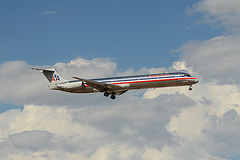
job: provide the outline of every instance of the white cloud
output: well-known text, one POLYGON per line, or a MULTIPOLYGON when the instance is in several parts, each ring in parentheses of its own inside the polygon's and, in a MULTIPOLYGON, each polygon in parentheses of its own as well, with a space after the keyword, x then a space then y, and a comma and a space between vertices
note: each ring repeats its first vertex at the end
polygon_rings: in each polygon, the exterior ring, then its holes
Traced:
POLYGON ((168 131, 175 137, 177 145, 173 144, 164 146, 161 153, 168 156, 172 156, 176 159, 228 159, 231 157, 238 157, 240 153, 236 148, 239 148, 240 140, 238 122, 240 117, 239 98, 240 100, 239 76, 238 72, 240 55, 240 48, 238 43, 240 39, 238 35, 240 26, 239 16, 240 14, 239 5, 239 1, 203 0, 191 7, 193 11, 201 12, 204 16, 204 22, 213 24, 220 22, 227 30, 235 34, 228 36, 221 36, 215 37, 209 40, 201 41, 193 41, 184 45, 178 50, 182 52, 181 59, 172 66, 176 69, 182 69, 190 71, 200 79, 199 85, 194 86, 194 90, 190 92, 184 87, 169 90, 165 89, 151 90, 144 93, 144 97, 148 99, 154 99, 162 94, 166 94, 170 95, 177 92, 185 95, 195 101, 195 106, 182 109, 180 113, 172 117, 168 125, 166 126, 168 131), (189 156, 183 156, 187 154, 189 156), (188 154, 190 152, 193 154, 188 154))
POLYGON ((200 80, 200 83, 194 86, 192 91, 188 91, 188 87, 177 87, 169 89, 169 88, 152 89, 148 90, 144 93, 143 97, 147 99, 153 99, 164 94, 171 95, 178 93, 180 94, 178 95, 184 95, 193 100, 194 100, 195 104, 199 105, 203 105, 207 107, 211 106, 212 107, 208 108, 208 112, 215 114, 219 116, 220 116, 232 109, 235 109, 240 115, 240 100, 239 102, 240 94, 240 88, 236 85, 232 84, 217 84, 213 82, 201 82, 200 80))
POLYGON ((210 81, 214 80, 219 81, 223 83, 239 83, 238 79, 240 78, 237 71, 240 66, 239 60, 240 58, 240 48, 239 44, 240 36, 224 36, 226 37, 220 36, 222 37, 217 37, 212 39, 203 41, 191 42, 183 46, 178 50, 182 52, 181 59, 186 62, 186 65, 192 67, 193 71, 199 74, 200 78, 210 81))
POLYGON ((193 73, 192 68, 190 68, 186 66, 186 62, 184 61, 175 61, 173 64, 172 68, 178 71, 184 70, 188 72, 189 73, 193 73))
POLYGON ((162 153, 158 150, 154 148, 146 148, 146 150, 142 156, 142 159, 145 160, 157 160, 161 159, 174 160, 174 157, 171 155, 166 154, 166 150, 164 153, 162 153))
POLYGON ((240 5, 240 1, 238 0, 227 0, 229 1, 223 0, 203 0, 193 5, 191 9, 189 9, 189 12, 199 12, 203 14, 204 15, 204 19, 200 22, 203 22, 213 24, 219 22, 229 31, 234 32, 239 32, 240 30, 240 21, 239 17, 240 15, 240 11, 239 7, 240 5))
POLYGON ((240 90, 239 86, 232 84, 219 84, 211 82, 200 81, 200 83, 194 86, 192 91, 188 91, 186 87, 181 87, 169 89, 165 88, 146 91, 143 96, 148 99, 148 98, 153 99, 164 94, 171 95, 178 93, 194 100, 195 104, 190 107, 182 108, 180 113, 171 117, 171 119, 166 127, 169 133, 174 136, 177 144, 166 145, 162 148, 161 155, 174 157, 173 159, 226 159, 232 156, 239 156, 239 151, 235 148, 239 148, 240 140, 239 133, 240 129, 237 124, 240 118, 240 90), (189 154, 190 150, 192 154, 189 154), (195 157, 191 156, 195 155, 195 157))
POLYGON ((37 91, 41 91, 41 86, 38 85, 44 85, 43 81, 38 81, 38 77, 36 74, 32 74, 27 64, 23 61, 11 61, 9 62, 5 62, 4 64, 0 65, 0 77, 1 77, 0 81, 0 85, 1 89, 5 92, 0 92, 0 100, 3 102, 8 102, 15 103, 19 102, 21 104, 25 104, 27 100, 25 99, 31 99, 33 94, 37 91), (26 101, 22 101, 24 98, 26 101))
MULTIPOLYGON (((210 40, 195 42, 191 42, 181 47, 182 54, 180 60, 173 63, 173 68, 177 70, 186 70, 199 78, 200 81, 197 85, 193 86, 193 91, 189 92, 187 87, 165 88, 148 90, 142 95, 146 99, 157 99, 159 96, 166 95, 170 96, 179 94, 178 99, 182 94, 195 102, 191 107, 182 108, 181 112, 171 117, 171 119, 166 127, 168 131, 175 139, 175 143, 166 145, 155 152, 160 156, 169 157, 169 159, 227 159, 231 157, 239 156, 240 152, 235 148, 239 148, 240 140, 238 123, 240 115, 240 91, 238 78, 240 78, 237 70, 240 66, 238 60, 240 59, 239 54, 240 49, 238 44, 239 36, 220 36, 210 40)), ((177 98, 175 100, 177 103, 177 98)))
MULTIPOLYGON (((47 105, 41 106, 35 105, 24 105, 23 111, 14 109, 0 114, 0 148, 2 148, 0 155, 6 159, 34 159, 35 156, 41 159, 67 159, 71 158, 90 159, 96 159, 93 157, 101 157, 104 159, 140 159, 144 151, 145 146, 161 146, 171 141, 165 127, 167 124, 171 115, 175 115, 184 105, 180 107, 175 106, 174 95, 166 101, 164 96, 155 101, 150 101, 134 96, 134 91, 121 96, 122 100, 111 101, 108 99, 104 102, 86 105, 81 103, 78 97, 78 104, 73 107, 66 107, 55 105, 51 106, 47 105), (171 108, 164 107, 171 104, 171 108), (159 135, 167 138, 163 140, 159 135), (29 141, 32 137, 37 139, 29 141), (39 145, 34 145, 40 141, 39 145), (161 114, 165 115, 159 116, 161 114)), ((185 97, 186 103, 189 99, 185 97)), ((35 98, 31 101, 35 102, 35 98)))
MULTIPOLYGON (((2 158, 9 159, 61 159, 78 158, 91 160, 96 158, 101 159, 132 159, 140 159, 142 154, 141 151, 145 149, 134 144, 140 140, 138 140, 139 134, 143 134, 143 141, 140 143, 145 143, 144 139, 148 137, 147 133, 138 133, 139 127, 143 129, 146 127, 150 129, 154 126, 152 123, 150 128, 148 123, 142 124, 137 121, 149 120, 148 116, 144 117, 142 112, 140 112, 131 119, 132 114, 126 109, 131 106, 123 106, 125 111, 121 112, 120 106, 111 111, 112 105, 105 108, 96 109, 103 106, 98 106, 94 109, 87 110, 87 108, 84 110, 69 109, 58 106, 46 106, 26 105, 22 111, 18 110, 11 110, 0 114, 0 137, 0 146, 1 150, 0 154, 2 158), (114 126, 104 123, 104 119, 111 120, 113 125, 122 130, 122 132, 117 132, 113 130, 114 126), (105 116, 115 116, 118 115, 117 119, 109 119, 105 116), (100 122, 94 127, 94 118, 100 122), (134 125, 128 122, 132 121, 137 124, 134 125), (80 114, 77 120, 76 115, 80 114), (110 111, 110 113, 105 113, 106 111, 110 111), (99 130, 101 128, 106 131, 99 130), (117 125, 117 120, 120 120, 117 125), (127 128, 125 124, 129 125, 127 128)), ((131 111, 137 106, 132 106, 131 111)), ((141 110, 145 109, 141 105, 141 110)), ((147 140, 152 141, 151 138, 147 140)))
MULTIPOLYGON (((201 106, 196 106, 198 107, 188 109, 184 109, 178 116, 172 118, 168 126, 168 130, 174 135, 180 139, 179 142, 182 147, 177 148, 182 151, 187 146, 195 146, 195 149, 204 153, 211 153, 212 156, 226 158, 230 156, 235 156, 239 155, 239 150, 235 149, 240 147, 239 143, 240 141, 239 135, 240 129, 235 125, 238 123, 240 117, 236 111, 232 110, 227 112, 223 115, 219 117, 207 111, 209 109, 201 106)), ((166 146, 170 148, 174 148, 174 146, 166 146)), ((177 150, 173 150, 174 153, 177 150)), ((205 154, 201 154, 202 157, 205 154)))
MULTIPOLYGON (((10 134, 20 133, 23 132, 31 130, 44 130, 54 134, 57 136, 61 137, 61 136, 65 137, 80 138, 85 138, 89 139, 93 138, 97 138, 101 137, 106 136, 106 133, 99 131, 92 127, 84 124, 78 123, 73 122, 72 119, 71 112, 61 107, 54 107, 30 105, 26 105, 25 104, 23 112, 19 110, 15 117, 14 118, 8 125, 9 125, 8 132, 4 131, 6 130, 1 130, 1 132, 6 134, 1 134, 1 138, 5 138, 10 134)), ((3 116, 8 116, 7 114, 3 116)))
POLYGON ((68 63, 60 63, 60 62, 54 65, 55 68, 59 70, 60 73, 60 70, 62 74, 67 76, 67 78, 69 78, 75 76, 79 76, 85 78, 97 78, 102 77, 113 76, 116 70, 117 65, 116 64, 115 62, 112 62, 110 58, 96 58, 88 60, 86 59, 81 58, 77 58, 77 59, 72 60, 68 63))
MULTIPOLYGON (((82 105, 86 103, 89 104, 89 99, 103 99, 102 95, 96 94, 94 96, 74 94, 64 93, 52 91, 48 90, 47 86, 49 85, 48 82, 41 72, 34 71, 30 70, 30 66, 23 61, 10 61, 4 63, 0 65, 0 89, 5 92, 0 92, 0 100, 1 102, 17 104, 35 104, 44 105, 48 104, 52 105, 73 106, 79 103, 80 99, 82 105)), ((80 58, 78 58, 73 60, 68 63, 58 63, 53 66, 38 66, 41 68, 55 67, 62 76, 67 79, 72 79, 71 77, 75 76, 85 78, 91 78, 111 76, 113 75, 116 69, 116 63, 107 58, 96 58, 91 60, 87 60, 80 58)), ((96 103, 96 100, 91 102, 96 103)))
POLYGON ((53 136, 54 135, 46 131, 25 131, 25 132, 14 134, 9 136, 10 143, 14 146, 21 149, 25 149, 27 148, 31 150, 35 150, 49 147, 50 144, 51 146, 51 141, 53 136))
MULTIPOLYGON (((193 91, 189 92, 187 87, 165 88, 147 90, 143 95, 144 99, 134 94, 141 93, 145 90, 139 92, 131 91, 121 96, 115 101, 111 101, 103 97, 103 95, 78 95, 63 93, 49 91, 46 87, 48 82, 41 73, 32 71, 28 69, 28 65, 22 61, 16 61, 3 63, 0 68, 1 81, 8 85, 0 86, 3 88, 7 86, 11 88, 4 93, 0 93, 1 101, 6 100, 13 103, 18 102, 28 103, 32 102, 32 105, 24 105, 23 111, 14 109, 0 114, 0 148, 2 148, 1 155, 7 159, 34 159, 35 156, 41 159, 94 159, 97 157, 104 159, 140 159, 153 160, 159 157, 170 159, 223 159, 233 155, 238 155, 238 151, 234 148, 239 148, 238 143, 238 132, 239 128, 237 124, 240 111, 240 91, 238 85, 230 84, 220 84, 202 79, 199 84, 195 85, 193 91), (223 139, 224 136, 233 136, 237 143, 232 143, 233 139, 223 139), (18 85, 9 80, 12 79, 19 81, 18 85), (230 134, 231 127, 237 131, 230 134), (38 105, 40 101, 46 105, 38 105), (29 141, 34 136, 36 139, 29 141), (35 145, 38 141, 40 145, 35 145), (17 91, 13 90, 14 86, 17 91), (233 112, 237 114, 229 114, 233 112)), ((67 77, 71 77, 76 75, 93 77, 90 73, 100 67, 103 72, 98 72, 97 76, 102 74, 106 76, 113 75, 116 71, 116 64, 109 59, 97 59, 87 60, 79 58, 67 63, 58 63, 54 66, 61 73, 67 77), (110 65, 115 67, 109 69, 110 65)), ((186 70, 202 77, 206 76, 198 70, 191 66, 187 60, 183 58, 181 61, 175 62, 171 68, 153 68, 151 69, 143 68, 137 72, 132 69, 116 74, 139 73, 150 73, 154 71, 177 70, 186 70)), ((213 80, 221 74, 212 76, 213 80)), ((211 54, 207 54, 203 56, 211 56, 211 54)))

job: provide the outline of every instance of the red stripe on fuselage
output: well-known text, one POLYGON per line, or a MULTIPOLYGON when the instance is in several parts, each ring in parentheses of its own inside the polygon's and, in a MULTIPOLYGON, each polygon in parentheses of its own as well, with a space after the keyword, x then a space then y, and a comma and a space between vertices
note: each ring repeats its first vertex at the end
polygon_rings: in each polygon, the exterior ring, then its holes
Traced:
MULTIPOLYGON (((181 80, 196 79, 198 78, 191 77, 187 77, 181 78, 182 77, 178 78, 174 78, 162 79, 146 80, 141 80, 126 82, 120 82, 106 83, 107 84, 112 84, 116 85, 121 84, 125 84, 140 83, 154 82, 167 81, 181 80)), ((91 87, 89 85, 85 84, 85 87, 91 87)), ((103 81, 102 83, 104 83, 103 81)))
POLYGON ((128 82, 124 82, 110 83, 111 84, 124 84, 139 83, 153 82, 164 81, 169 81, 180 80, 195 79, 197 78, 191 77, 187 77, 185 78, 176 78, 166 79, 162 79, 148 80, 141 80, 128 82))

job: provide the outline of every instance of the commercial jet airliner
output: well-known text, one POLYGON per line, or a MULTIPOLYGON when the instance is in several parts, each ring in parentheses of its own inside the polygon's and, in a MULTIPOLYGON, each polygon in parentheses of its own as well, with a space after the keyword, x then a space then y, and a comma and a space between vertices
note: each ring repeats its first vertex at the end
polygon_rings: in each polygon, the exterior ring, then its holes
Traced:
POLYGON ((76 80, 67 80, 63 78, 58 74, 54 68, 50 69, 45 69, 31 68, 34 70, 39 70, 43 73, 50 83, 49 88, 51 90, 57 90, 74 93, 84 93, 103 92, 106 97, 110 96, 111 99, 115 99, 116 95, 120 95, 128 91, 128 90, 137 89, 155 88, 164 87, 185 86, 189 86, 189 90, 192 90, 192 85, 198 83, 199 81, 197 78, 193 77, 186 73, 182 72, 169 73, 151 74, 131 76, 113 77, 109 78, 87 79, 80 78, 76 77, 71 77, 76 80))

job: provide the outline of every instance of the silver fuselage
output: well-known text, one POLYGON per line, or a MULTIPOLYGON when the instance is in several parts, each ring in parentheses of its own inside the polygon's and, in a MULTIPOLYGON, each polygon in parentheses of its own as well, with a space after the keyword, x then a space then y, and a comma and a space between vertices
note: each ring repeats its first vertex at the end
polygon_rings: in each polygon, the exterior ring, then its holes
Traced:
MULTIPOLYGON (((107 84, 111 84, 121 86, 123 89, 123 91, 135 89, 157 88, 162 87, 187 86, 186 85, 192 86, 191 85, 198 83, 199 80, 197 78, 193 77, 186 73, 182 72, 178 72, 174 73, 167 73, 153 74, 141 75, 133 76, 113 77, 109 78, 91 79, 93 81, 99 82, 107 84)), ((59 90, 67 92, 76 93, 86 93, 99 92, 99 90, 89 86, 84 82, 79 80, 75 80, 71 81, 67 81, 55 84, 50 84, 49 89, 55 90, 59 90)))

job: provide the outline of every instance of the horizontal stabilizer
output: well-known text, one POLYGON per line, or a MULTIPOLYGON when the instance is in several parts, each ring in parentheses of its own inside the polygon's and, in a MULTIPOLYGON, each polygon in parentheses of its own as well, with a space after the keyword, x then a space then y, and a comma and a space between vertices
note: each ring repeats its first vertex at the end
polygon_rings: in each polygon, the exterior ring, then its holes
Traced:
POLYGON ((30 68, 33 70, 38 70, 42 72, 44 71, 55 72, 55 69, 53 68, 49 69, 45 69, 35 68, 30 68))

